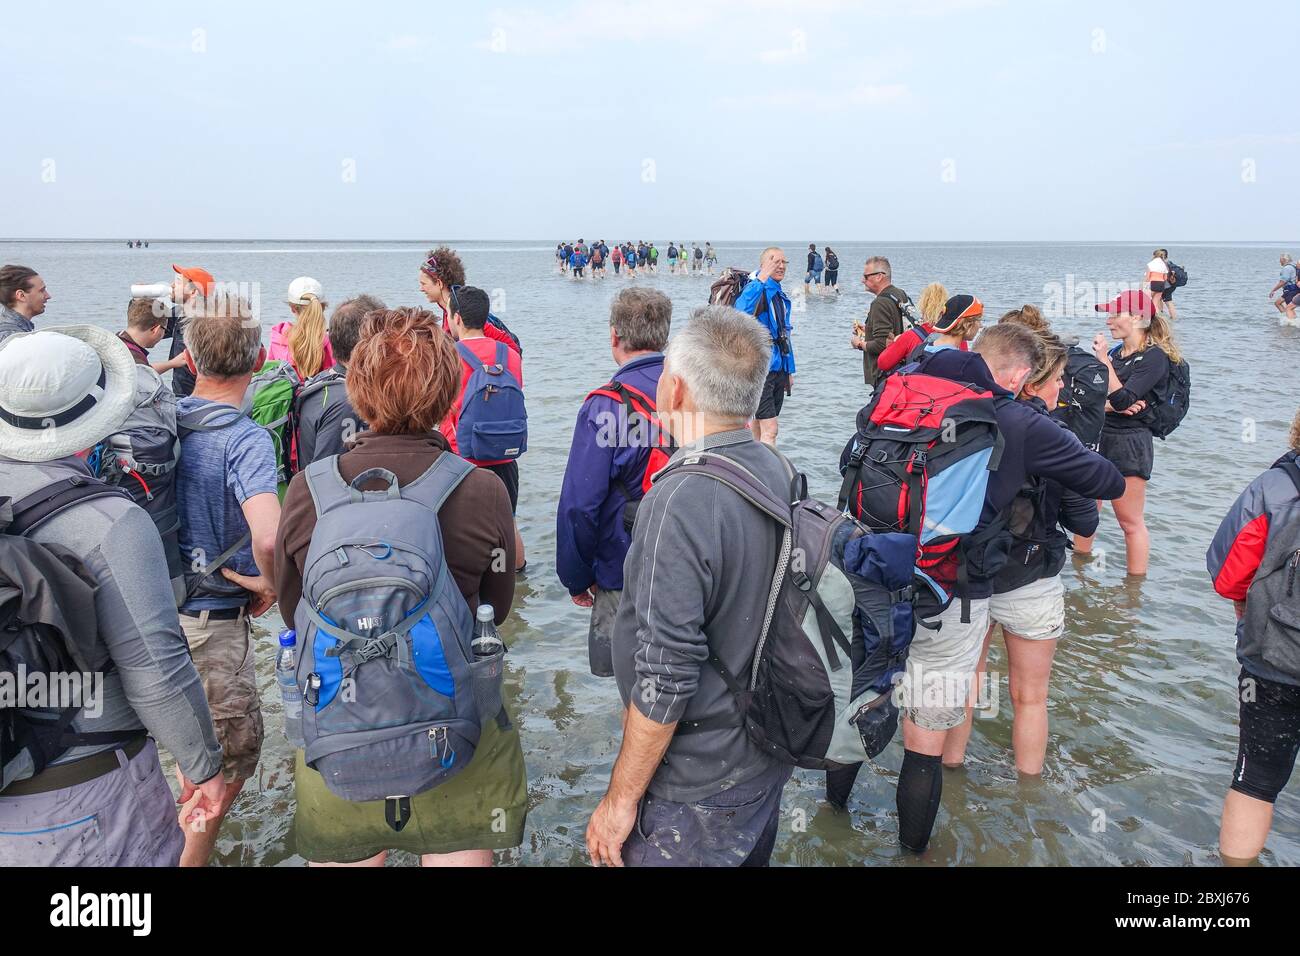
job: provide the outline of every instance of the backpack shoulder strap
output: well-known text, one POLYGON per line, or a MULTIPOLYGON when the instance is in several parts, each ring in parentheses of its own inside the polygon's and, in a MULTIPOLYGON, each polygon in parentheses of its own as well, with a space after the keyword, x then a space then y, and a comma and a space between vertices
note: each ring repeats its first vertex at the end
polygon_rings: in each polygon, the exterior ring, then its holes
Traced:
POLYGON ((335 365, 307 383, 304 383, 297 393, 296 399, 299 403, 303 403, 309 398, 319 392, 343 380, 344 376, 335 365))
POLYGON ((187 586, 182 604, 188 602, 210 576, 232 558, 247 544, 251 541, 251 530, 245 533, 213 560, 200 569, 187 586))
POLYGON ((328 511, 351 501, 350 487, 343 479, 337 465, 337 456, 331 456, 313 461, 304 471, 305 479, 318 519, 328 511))
POLYGON ((50 484, 15 502, 10 502, 8 506, 11 516, 4 533, 25 537, 56 516, 84 501, 108 497, 119 497, 131 500, 130 495, 122 489, 92 478, 74 475, 50 484))
POLYGON ((509 352, 511 351, 504 341, 495 340, 496 351, 495 356, 496 364, 500 366, 503 371, 509 372, 509 352))
POLYGON ((417 501, 437 513, 446 500, 468 475, 475 471, 476 467, 464 459, 448 451, 444 451, 433 464, 419 478, 400 489, 401 497, 417 501))
MULTIPOLYGON (((763 621, 755 647, 754 663, 766 641, 787 574, 793 542, 793 515, 791 507, 780 502, 767 486, 745 467, 720 455, 701 453, 684 458, 660 471, 661 475, 671 470, 689 474, 700 474, 714 479, 729 487, 775 521, 781 526, 780 545, 773 577, 765 605, 763 621)), ((735 700, 736 706, 731 712, 694 720, 680 720, 675 733, 684 734, 743 726, 749 698, 748 687, 729 671, 712 645, 708 644, 709 655, 707 662, 718 674, 735 700)))
POLYGON ((464 342, 457 342, 456 347, 463 360, 475 371, 479 371, 484 368, 484 364, 472 350, 464 342))
POLYGON ((241 410, 225 405, 216 408, 206 409, 196 409, 177 416, 177 432, 182 435, 192 432, 207 432, 220 430, 234 425, 245 414, 241 410))
POLYGON ((722 483, 787 529, 791 528, 793 523, 791 509, 787 503, 781 502, 768 486, 742 465, 720 455, 702 452, 687 456, 669 464, 654 477, 655 482, 669 473, 698 474, 711 478, 722 483))

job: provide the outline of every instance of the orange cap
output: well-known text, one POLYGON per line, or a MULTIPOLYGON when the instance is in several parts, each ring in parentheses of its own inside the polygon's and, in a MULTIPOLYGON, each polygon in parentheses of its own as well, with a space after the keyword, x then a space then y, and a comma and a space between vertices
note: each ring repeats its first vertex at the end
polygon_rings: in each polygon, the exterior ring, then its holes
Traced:
POLYGON ((197 285, 205 295, 210 294, 215 286, 215 278, 204 269, 196 267, 184 268, 173 263, 172 269, 178 274, 197 285))

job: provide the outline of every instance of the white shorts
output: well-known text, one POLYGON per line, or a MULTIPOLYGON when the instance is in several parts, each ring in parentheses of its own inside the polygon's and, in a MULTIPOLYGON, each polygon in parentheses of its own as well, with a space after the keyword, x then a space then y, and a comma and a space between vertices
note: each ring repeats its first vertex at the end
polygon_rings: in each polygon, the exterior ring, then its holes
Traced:
POLYGON ((918 623, 908 658, 904 678, 898 687, 897 702, 915 724, 923 729, 945 731, 963 724, 973 680, 989 625, 989 598, 970 600, 970 623, 961 623, 961 601, 958 597, 939 617, 927 619, 928 623, 940 623, 940 630, 931 630, 918 623))
POLYGON ((1064 634, 1064 589, 1059 574, 1023 586, 1007 593, 992 595, 989 606, 991 622, 1000 624, 1014 636, 1030 640, 1057 640, 1064 634))

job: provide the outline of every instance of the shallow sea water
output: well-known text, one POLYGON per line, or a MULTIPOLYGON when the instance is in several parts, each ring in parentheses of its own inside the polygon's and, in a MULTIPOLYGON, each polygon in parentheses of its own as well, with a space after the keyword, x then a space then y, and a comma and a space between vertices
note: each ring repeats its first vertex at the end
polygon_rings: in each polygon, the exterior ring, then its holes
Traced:
MULTIPOLYGON (((1154 550, 1145 580, 1126 579, 1122 536, 1109 509, 1103 516, 1096 557, 1066 562, 1067 630, 1058 650, 1049 699, 1052 735, 1042 780, 1020 783, 1012 759, 1004 655, 996 638, 989 668, 1000 675, 997 716, 977 720, 964 769, 946 772, 942 805, 930 849, 920 859, 898 851, 893 790, 902 753, 899 739, 861 774, 847 813, 832 812, 821 801, 821 775, 798 770, 786 790, 774 863, 788 865, 1214 865, 1219 814, 1237 749, 1232 610, 1208 585, 1203 553, 1221 517, 1243 486, 1281 453, 1294 408, 1300 329, 1281 329, 1266 295, 1276 278, 1277 247, 1197 244, 1172 250, 1192 279, 1178 294, 1178 339, 1193 368, 1193 404, 1184 425, 1158 448, 1146 512, 1154 550)), ((609 301, 626 279, 576 283, 554 270, 553 243, 458 243, 471 283, 493 291, 495 309, 524 340, 531 443, 522 466, 519 518, 530 561, 503 633, 511 647, 506 689, 523 733, 531 807, 523 847, 498 856, 501 863, 565 865, 584 863, 583 831, 608 779, 619 741, 618 696, 612 682, 590 676, 586 661, 587 612, 573 605, 554 573, 555 508, 574 418, 585 392, 605 382, 614 368, 607 344, 609 301)), ((866 397, 858 354, 847 346, 852 324, 870 305, 859 278, 869 252, 890 256, 897 284, 915 297, 931 279, 980 296, 991 319, 1024 302, 1067 305, 1055 327, 1088 340, 1105 325, 1091 309, 1090 286, 1139 280, 1151 247, 1126 244, 843 244, 839 297, 799 299, 806 241, 789 243, 798 377, 782 416, 780 446, 808 473, 813 494, 834 500, 837 456, 866 397)), ((40 270, 54 295, 41 325, 87 322, 115 330, 122 327, 130 282, 168 281, 171 262, 204 266, 220 279, 260 283, 263 326, 288 318, 282 292, 295 275, 320 278, 331 301, 368 291, 391 305, 423 304, 415 275, 427 244, 285 242, 157 242, 137 251, 119 243, 0 243, 0 261, 26 263, 40 270)), ((223 865, 294 865, 292 758, 282 737, 272 646, 281 623, 274 612, 257 622, 259 669, 267 731, 261 764, 224 825, 213 862, 223 865)), ((1300 806, 1289 791, 1280 797, 1264 864, 1300 864, 1300 806)), ((636 280, 671 295, 678 325, 707 297, 707 278, 669 275, 663 258, 660 274, 636 280)), ((762 243, 716 242, 722 265, 755 266, 762 243)))

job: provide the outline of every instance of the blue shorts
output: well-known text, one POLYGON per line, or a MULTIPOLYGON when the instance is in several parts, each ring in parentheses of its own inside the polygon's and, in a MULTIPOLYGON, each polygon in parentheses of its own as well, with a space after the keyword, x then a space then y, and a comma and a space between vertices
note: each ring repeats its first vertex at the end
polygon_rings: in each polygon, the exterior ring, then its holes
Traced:
POLYGON ((805 284, 821 284, 822 278, 822 270, 816 270, 806 273, 805 284))

